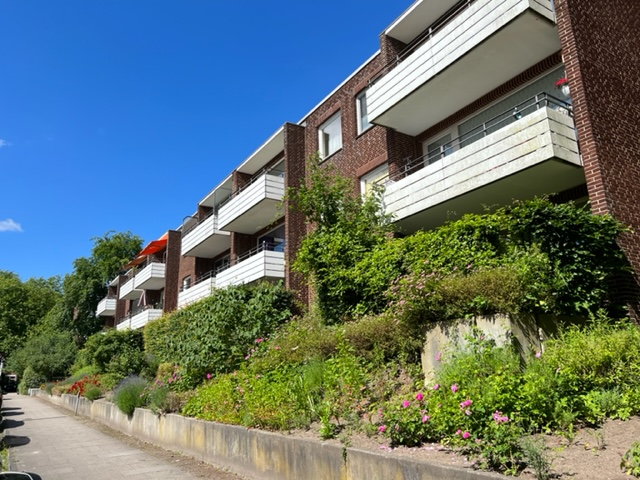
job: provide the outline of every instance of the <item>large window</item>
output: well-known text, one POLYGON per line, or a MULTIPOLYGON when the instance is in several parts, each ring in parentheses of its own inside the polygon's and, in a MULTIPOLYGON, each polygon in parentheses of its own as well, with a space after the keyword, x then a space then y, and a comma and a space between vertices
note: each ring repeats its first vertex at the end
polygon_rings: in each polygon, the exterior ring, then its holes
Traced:
POLYGON ((340 112, 337 112, 319 127, 318 131, 319 135, 319 150, 321 158, 326 158, 342 148, 341 117, 340 112))
POLYGON ((357 124, 357 133, 360 134, 372 126, 368 119, 367 106, 367 100, 366 89, 356 96, 356 102, 357 124))

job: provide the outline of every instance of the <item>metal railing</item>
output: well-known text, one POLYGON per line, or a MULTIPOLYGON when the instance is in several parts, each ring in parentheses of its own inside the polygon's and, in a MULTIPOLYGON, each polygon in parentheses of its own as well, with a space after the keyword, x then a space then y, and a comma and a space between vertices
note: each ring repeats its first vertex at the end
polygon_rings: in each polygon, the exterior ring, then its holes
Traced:
POLYGON ((124 316, 119 318, 116 323, 119 325, 120 324, 130 320, 137 315, 147 310, 154 309, 163 309, 163 302, 155 302, 148 305, 141 306, 137 306, 133 308, 124 316))
MULTIPOLYGON (((215 210, 213 209, 204 216, 205 217, 200 218, 192 216, 184 217, 187 218, 191 218, 196 220, 195 224, 190 227, 186 230, 182 230, 182 236, 183 238, 215 214, 215 210)), ((214 231, 216 227, 216 222, 214 218, 214 231)), ((183 222, 184 225, 184 219, 183 222)))
POLYGON ((223 206, 230 202, 234 198, 241 194, 245 190, 260 179, 265 175, 270 175, 282 178, 286 175, 284 171, 276 170, 274 165, 274 167, 266 168, 263 169, 253 176, 251 178, 247 183, 233 191, 227 198, 217 205, 218 210, 223 206))
POLYGON ((281 242, 262 242, 261 244, 256 246, 231 260, 228 264, 223 265, 217 268, 215 272, 216 275, 228 269, 233 266, 238 264, 249 258, 258 254, 265 251, 284 252, 286 245, 286 241, 281 242))
MULTIPOLYGON (((403 61, 420 47, 436 35, 464 10, 469 7, 478 0, 460 0, 446 12, 437 19, 413 40, 402 49, 393 60, 386 64, 376 76, 368 82, 372 84, 390 71, 403 61)), ((431 56, 435 56, 438 52, 433 52, 431 56)))
MULTIPOLYGON (((506 111, 493 117, 470 131, 452 140, 425 154, 415 158, 408 157, 404 159, 405 163, 401 171, 392 180, 398 180, 408 176, 427 165, 433 164, 454 152, 468 146, 494 132, 544 107, 553 108, 569 116, 573 116, 571 105, 547 93, 542 92, 518 104, 506 111)), ((388 176, 375 183, 383 184, 390 180, 388 176)))
POLYGON ((186 288, 183 284, 180 288, 180 292, 182 292, 186 291, 207 280, 211 278, 215 278, 215 270, 211 270, 201 275, 196 278, 195 282, 191 283, 186 288))

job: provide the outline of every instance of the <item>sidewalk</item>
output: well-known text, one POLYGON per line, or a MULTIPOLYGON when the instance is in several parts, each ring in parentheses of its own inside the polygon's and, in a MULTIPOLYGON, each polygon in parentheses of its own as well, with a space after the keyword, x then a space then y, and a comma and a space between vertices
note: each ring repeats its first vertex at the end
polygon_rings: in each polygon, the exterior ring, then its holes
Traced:
POLYGON ((132 446, 126 442, 103 433, 55 407, 34 397, 5 394, 2 411, 5 439, 10 447, 9 457, 12 469, 37 474, 44 480, 109 480, 124 478, 133 480, 152 479, 173 479, 190 480, 198 478, 208 478, 226 480, 239 477, 223 472, 211 474, 212 466, 202 467, 211 470, 206 474, 191 475, 183 466, 173 464, 188 460, 178 454, 169 462, 132 446))

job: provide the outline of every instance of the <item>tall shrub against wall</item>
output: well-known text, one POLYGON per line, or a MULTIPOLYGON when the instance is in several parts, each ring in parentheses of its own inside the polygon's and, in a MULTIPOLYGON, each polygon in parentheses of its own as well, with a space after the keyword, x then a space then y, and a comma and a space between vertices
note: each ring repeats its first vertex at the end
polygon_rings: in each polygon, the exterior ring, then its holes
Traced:
POLYGON ((145 327, 145 347, 147 352, 155 356, 159 361, 177 363, 183 370, 183 377, 188 384, 195 385, 204 379, 208 373, 212 375, 235 370, 252 348, 291 316, 292 298, 291 293, 280 284, 263 283, 256 286, 235 286, 215 291, 213 295, 194 304, 152 322, 145 327))

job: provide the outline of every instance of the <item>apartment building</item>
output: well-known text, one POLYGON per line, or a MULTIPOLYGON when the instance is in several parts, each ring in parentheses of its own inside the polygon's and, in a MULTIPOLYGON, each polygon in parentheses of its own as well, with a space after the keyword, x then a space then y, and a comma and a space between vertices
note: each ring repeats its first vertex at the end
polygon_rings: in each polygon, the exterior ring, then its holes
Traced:
MULTIPOLYGON (((303 302, 308 300, 308 286, 289 269, 306 228, 304 219, 282 202, 286 188, 304 182, 306 158, 315 153, 353 180, 354 192, 365 193, 374 182, 385 184, 384 205, 404 233, 431 228, 469 212, 482 212, 485 207, 550 193, 562 200, 590 200, 595 213, 608 212, 640 232, 640 214, 637 208, 640 101, 640 52, 637 31, 640 21, 640 4, 635 0, 619 0, 614 5, 593 0, 417 0, 380 35, 380 49, 297 123, 286 123, 199 202, 194 214, 187 216, 173 238, 180 236, 180 253, 175 274, 177 288, 169 309, 183 306, 210 294, 213 288, 262 280, 284 280, 303 302)), ((636 272, 640 271, 640 242, 637 234, 629 233, 621 242, 636 272)), ((636 292, 637 282, 625 286, 627 292, 636 292)), ((165 288, 165 304, 174 290, 165 288)), ((112 307, 107 297, 102 308, 112 307)))

